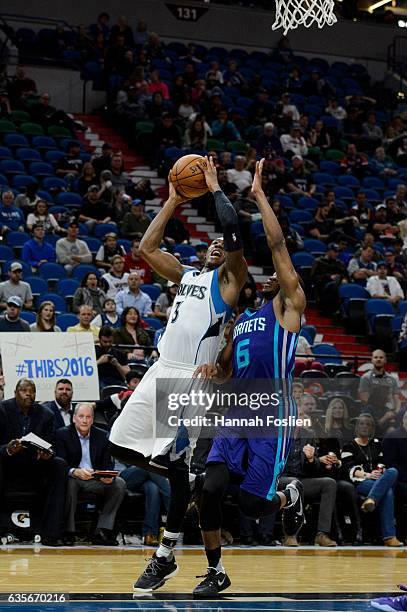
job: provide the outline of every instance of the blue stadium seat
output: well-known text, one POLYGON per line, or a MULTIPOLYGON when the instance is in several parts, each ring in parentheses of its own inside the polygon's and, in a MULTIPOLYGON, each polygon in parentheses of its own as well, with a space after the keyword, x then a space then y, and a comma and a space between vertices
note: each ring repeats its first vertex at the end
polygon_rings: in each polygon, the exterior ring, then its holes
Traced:
POLYGON ((28 139, 24 135, 16 133, 11 133, 13 134, 7 134, 4 136, 3 143, 5 146, 13 148, 24 147, 29 147, 30 145, 28 139))
POLYGON ((2 174, 0 174, 0 185, 3 186, 7 186, 9 182, 7 178, 2 174))
POLYGON ((44 279, 37 276, 29 276, 31 277, 24 278, 24 281, 28 283, 30 285, 33 296, 39 296, 39 295, 47 292, 48 290, 48 285, 46 281, 44 279))
POLYGON ((25 175, 25 169, 24 165, 20 162, 16 160, 2 160, 0 163, 0 172, 6 175, 25 175))
POLYGON ((313 325, 302 325, 300 335, 304 336, 309 342, 312 346, 313 345, 314 341, 317 331, 316 327, 313 325))
POLYGON ((99 270, 94 266, 90 264, 80 264, 74 268, 72 272, 72 277, 78 280, 79 281, 83 280, 82 279, 85 275, 86 274, 90 272, 95 273, 99 278, 99 270))
POLYGON ((36 322, 36 315, 34 312, 22 310, 20 314, 20 317, 30 325, 36 322))
POLYGON ((23 162, 42 161, 42 158, 39 152, 34 149, 28 148, 18 148, 15 153, 16 156, 18 160, 23 162))
POLYGON ((403 316, 407 314, 407 300, 403 300, 398 303, 398 313, 403 316))
POLYGON ((44 293, 40 295, 36 298, 37 305, 37 309, 43 301, 50 301, 54 304, 56 312, 64 313, 67 311, 67 307, 65 299, 61 296, 55 293, 44 293))
POLYGON ((25 232, 11 231, 7 233, 6 238, 7 245, 11 247, 21 247, 32 237, 27 233, 25 232))
POLYGON ((196 255, 196 251, 194 247, 190 245, 183 244, 179 244, 174 246, 174 251, 180 253, 181 258, 183 259, 191 256, 196 255))
POLYGON ((313 219, 313 215, 309 212, 305 210, 292 210, 289 214, 289 218, 292 223, 305 224, 311 223, 313 219))
POLYGON ((11 247, 6 245, 0 245, 0 264, 2 264, 9 260, 13 258, 14 254, 14 253, 11 247))
POLYGON ((392 326, 392 331, 397 334, 399 334, 404 320, 404 316, 399 315, 395 315, 397 316, 394 316, 391 322, 392 326))
POLYGON ((50 263, 45 263, 40 266, 38 271, 38 275, 45 280, 54 282, 67 277, 66 271, 63 265, 56 263, 48 262, 50 263))
POLYGON ((118 244, 123 247, 126 252, 126 253, 130 251, 131 247, 131 241, 123 238, 119 238, 118 240, 118 244))
POLYGON ((75 294, 76 289, 80 286, 79 280, 72 278, 66 278, 58 281, 56 287, 57 293, 66 298, 71 297, 75 294))
POLYGON ((68 327, 70 327, 74 326, 78 324, 78 320, 77 316, 71 313, 62 313, 64 314, 59 314, 57 315, 56 324, 60 327, 62 331, 66 331, 68 327))
POLYGON ((58 189, 59 190, 63 190, 67 189, 67 185, 66 181, 60 178, 56 177, 48 177, 43 180, 42 184, 45 190, 49 191, 58 189))
POLYGON ((95 236, 100 239, 103 239, 107 233, 111 233, 112 232, 117 233, 117 227, 115 224, 109 223, 101 223, 103 224, 96 225, 94 232, 95 236))
POLYGON ((54 167, 50 164, 43 162, 34 162, 29 165, 29 170, 32 175, 42 179, 46 177, 54 176, 55 172, 54 167))
POLYGON ((35 177, 27 175, 16 175, 12 177, 11 185, 17 189, 28 186, 29 185, 38 185, 38 182, 35 177))
POLYGON ((298 251, 300 252, 293 253, 291 259, 292 257, 292 262, 295 268, 308 267, 312 266, 314 262, 315 258, 312 254, 304 251, 298 251))
POLYGON ((307 239, 305 240, 304 241, 304 249, 308 252, 315 256, 325 253, 327 249, 327 245, 323 242, 321 240, 315 239, 307 239))
POLYGON ((102 245, 102 241, 95 237, 83 236, 81 239, 87 244, 92 254, 96 254, 99 249, 102 245))
POLYGON ((13 157, 11 150, 8 147, 4 146, 0 146, 0 160, 10 159, 14 158, 13 157))
POLYGON ((53 203, 53 199, 51 195, 48 191, 44 190, 38 190, 37 193, 38 197, 39 197, 49 203, 53 203))
POLYGON ((147 323, 149 327, 155 330, 161 329, 163 325, 162 326, 162 322, 158 319, 150 317, 145 317, 144 316, 143 321, 147 323))
POLYGON ((44 151, 56 150, 58 149, 57 145, 55 141, 52 137, 46 136, 36 136, 32 138, 32 144, 37 150, 44 151))
POLYGON ((324 173, 327 173, 335 176, 335 175, 339 174, 340 170, 340 164, 336 163, 337 162, 326 160, 324 160, 320 162, 320 171, 324 173))
POLYGON ((55 234, 46 234, 44 238, 44 241, 50 244, 55 247, 57 242, 61 237, 55 234))
POLYGON ((330 363, 341 364, 344 362, 340 357, 340 353, 338 349, 334 345, 326 343, 322 343, 313 345, 312 350, 313 355, 315 355, 321 363, 325 364, 330 363), (319 357, 322 355, 329 355, 326 357, 319 357))
POLYGON ((340 186, 351 187, 358 187, 360 186, 360 182, 355 176, 351 175, 343 175, 338 178, 338 183, 340 186))
POLYGON ((152 301, 156 301, 159 296, 161 293, 161 289, 155 285, 149 284, 143 284, 140 286, 140 290, 143 291, 149 295, 152 300, 152 301))
POLYGON ((360 285, 353 283, 347 283, 339 285, 339 297, 344 300, 354 298, 358 298, 369 299, 370 295, 366 289, 360 285))
POLYGON ((383 180, 377 177, 365 177, 362 182, 363 187, 370 189, 384 189, 385 185, 383 180))
POLYGON ((366 301, 365 307, 365 311, 368 321, 368 327, 370 332, 373 333, 374 331, 374 320, 375 316, 380 315, 394 315, 395 311, 392 305, 388 302, 384 300, 372 298, 366 301))
POLYGON ((325 172, 315 172, 313 175, 313 179, 316 185, 317 184, 327 185, 329 186, 334 185, 338 182, 337 181, 335 176, 329 173, 325 172))
POLYGON ((359 190, 364 193, 365 193, 366 197, 369 201, 377 202, 381 202, 383 198, 380 195, 376 190, 363 188, 363 189, 359 190))
POLYGON ((47 163, 50 163, 56 165, 59 160, 63 157, 65 156, 65 152, 58 150, 50 150, 45 153, 45 154, 44 158, 47 163))
POLYGON ((340 186, 332 188, 337 198, 350 199, 354 200, 354 194, 352 190, 348 187, 340 186))
POLYGON ((319 201, 314 198, 310 197, 300 197, 298 201, 298 207, 303 210, 313 211, 314 210, 318 207, 318 202, 319 201))
POLYGON ((80 195, 76 193, 70 192, 63 192, 59 193, 56 199, 56 203, 67 207, 80 207, 82 204, 82 199, 80 195))

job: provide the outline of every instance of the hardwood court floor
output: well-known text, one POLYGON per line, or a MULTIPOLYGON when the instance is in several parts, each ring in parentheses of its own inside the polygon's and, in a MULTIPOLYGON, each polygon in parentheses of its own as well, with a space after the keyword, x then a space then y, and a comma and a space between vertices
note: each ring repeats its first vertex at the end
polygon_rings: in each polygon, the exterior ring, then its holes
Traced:
MULTIPOLYGON (((397 584, 407 582, 407 549, 390 550, 379 548, 367 548, 309 549, 301 547, 297 549, 271 548, 265 549, 240 548, 224 549, 224 563, 232 581, 231 593, 289 597, 296 594, 357 594, 394 592, 397 584)), ((135 579, 145 566, 145 559, 152 555, 153 549, 129 548, 64 548, 58 549, 42 548, 2 547, 0 551, 0 592, 18 591, 84 593, 130 593, 135 579)), ((197 582, 196 575, 205 573, 205 559, 200 548, 178 550, 177 557, 181 572, 158 592, 163 594, 190 593, 197 582)))

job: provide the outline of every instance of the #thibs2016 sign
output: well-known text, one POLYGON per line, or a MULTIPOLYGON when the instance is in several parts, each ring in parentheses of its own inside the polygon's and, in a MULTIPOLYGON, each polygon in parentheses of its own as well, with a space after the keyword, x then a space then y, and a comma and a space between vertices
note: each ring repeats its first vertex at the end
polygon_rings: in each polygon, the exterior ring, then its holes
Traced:
POLYGON ((16 333, 0 333, 0 348, 3 372, 5 380, 5 398, 13 397, 16 384, 20 378, 28 378, 34 380, 37 390, 36 401, 50 401, 54 399, 54 390, 57 379, 66 378, 72 382, 74 392, 73 401, 84 400, 94 401, 99 398, 99 386, 94 343, 92 333, 16 333))

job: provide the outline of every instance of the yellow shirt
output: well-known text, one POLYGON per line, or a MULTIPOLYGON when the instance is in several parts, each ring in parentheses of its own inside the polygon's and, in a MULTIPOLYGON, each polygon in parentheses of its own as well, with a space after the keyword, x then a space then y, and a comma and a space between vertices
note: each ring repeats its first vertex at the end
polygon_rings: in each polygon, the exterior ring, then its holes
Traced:
POLYGON ((95 344, 99 342, 99 329, 101 328, 92 325, 88 328, 87 329, 83 327, 79 322, 77 325, 68 327, 66 331, 69 332, 85 332, 92 333, 94 340, 95 344))

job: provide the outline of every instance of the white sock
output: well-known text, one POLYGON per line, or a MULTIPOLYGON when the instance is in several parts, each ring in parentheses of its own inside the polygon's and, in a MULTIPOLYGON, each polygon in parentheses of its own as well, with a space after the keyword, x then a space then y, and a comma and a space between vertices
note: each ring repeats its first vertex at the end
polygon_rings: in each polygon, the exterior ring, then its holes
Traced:
POLYGON ((218 572, 226 573, 224 567, 222 563, 222 559, 220 559, 215 569, 216 569, 217 573, 218 572))
POLYGON ((170 532, 165 529, 161 543, 157 549, 156 556, 161 557, 169 558, 173 553, 173 549, 175 548, 178 538, 180 534, 178 533, 170 532))

